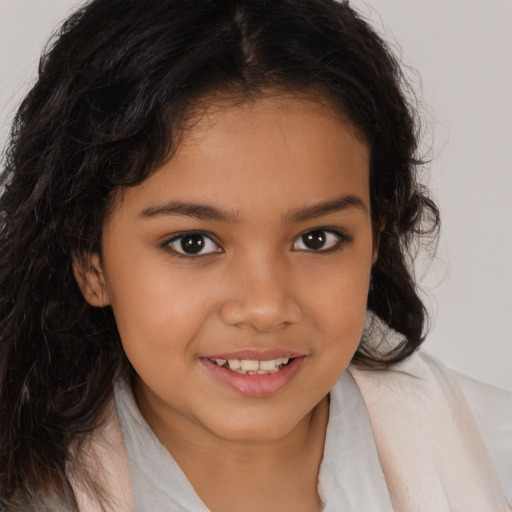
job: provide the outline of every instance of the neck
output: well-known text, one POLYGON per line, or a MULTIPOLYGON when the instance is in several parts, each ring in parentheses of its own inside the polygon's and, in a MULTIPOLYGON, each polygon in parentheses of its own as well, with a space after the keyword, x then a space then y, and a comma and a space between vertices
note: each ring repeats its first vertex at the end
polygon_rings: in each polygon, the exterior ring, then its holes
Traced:
POLYGON ((327 396, 288 432, 277 439, 254 441, 225 439, 207 430, 201 425, 180 417, 162 421, 152 404, 148 403, 147 396, 135 387, 136 398, 141 412, 159 439, 175 459, 201 498, 212 511, 230 512, 230 501, 233 505, 233 510, 240 510, 239 504, 243 502, 245 511, 269 509, 274 510, 317 511, 320 507, 317 491, 318 472, 322 458, 328 418, 329 401, 327 396))

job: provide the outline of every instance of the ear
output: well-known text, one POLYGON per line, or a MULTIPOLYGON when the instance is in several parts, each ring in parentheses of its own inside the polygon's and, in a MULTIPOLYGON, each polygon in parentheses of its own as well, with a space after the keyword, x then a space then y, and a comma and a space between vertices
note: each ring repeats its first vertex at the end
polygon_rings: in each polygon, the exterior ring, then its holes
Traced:
POLYGON ((372 266, 375 264, 378 258, 379 248, 381 234, 380 230, 373 238, 372 257, 372 266))
POLYGON ((374 245, 372 255, 372 266, 375 264, 378 258, 378 248, 379 250, 378 243, 378 238, 376 242, 374 245))
POLYGON ((373 239, 372 261, 373 266, 376 262, 378 258, 380 242, 382 234, 385 228, 385 222, 383 219, 380 223, 380 225, 379 230, 374 234, 373 239))
POLYGON ((73 259, 73 273, 79 287, 86 301, 91 305, 97 307, 103 307, 110 304, 110 297, 108 292, 104 275, 102 269, 99 254, 95 253, 91 255, 83 255, 73 259))

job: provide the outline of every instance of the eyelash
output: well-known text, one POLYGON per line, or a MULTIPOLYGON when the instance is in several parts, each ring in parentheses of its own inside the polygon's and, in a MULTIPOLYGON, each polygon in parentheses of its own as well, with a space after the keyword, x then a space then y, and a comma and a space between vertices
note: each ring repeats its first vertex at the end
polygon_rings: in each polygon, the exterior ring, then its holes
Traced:
POLYGON ((168 250, 172 253, 173 257, 187 259, 194 259, 211 255, 212 254, 223 252, 222 248, 221 248, 219 243, 216 242, 214 237, 210 233, 199 231, 190 231, 186 232, 181 232, 176 234, 170 239, 165 241, 162 245, 163 248, 168 250), (201 237, 212 243, 216 245, 218 249, 204 254, 189 254, 180 252, 172 247, 172 244, 176 242, 182 242, 188 237, 201 237))
MULTIPOLYGON (((220 245, 210 233, 199 231, 189 231, 187 232, 181 232, 176 234, 161 244, 162 247, 172 252, 173 257, 187 259, 195 259, 208 256, 217 253, 224 252, 220 245), (202 254, 191 254, 179 251, 171 246, 172 244, 181 241, 181 245, 187 237, 200 237, 207 240, 203 248, 208 246, 208 242, 216 245, 218 249, 202 254)), ((343 249, 346 244, 352 242, 352 237, 337 229, 325 227, 320 227, 307 230, 297 236, 292 244, 292 248, 297 251, 308 252, 315 254, 323 254, 335 252, 343 249), (301 243, 304 243, 304 237, 315 233, 319 233, 328 234, 325 238, 327 242, 329 235, 334 235, 337 239, 332 246, 325 249, 321 248, 317 250, 309 248, 302 249, 295 247, 301 243)))
POLYGON ((319 227, 317 228, 310 229, 297 236, 293 244, 294 249, 304 252, 309 252, 315 254, 323 254, 335 252, 343 249, 347 243, 351 242, 353 238, 342 231, 338 229, 326 227, 319 227), (326 240, 327 242, 329 234, 337 238, 333 241, 333 245, 329 248, 316 250, 312 249, 297 249, 295 246, 299 243, 304 241, 304 237, 316 233, 327 234, 326 240))

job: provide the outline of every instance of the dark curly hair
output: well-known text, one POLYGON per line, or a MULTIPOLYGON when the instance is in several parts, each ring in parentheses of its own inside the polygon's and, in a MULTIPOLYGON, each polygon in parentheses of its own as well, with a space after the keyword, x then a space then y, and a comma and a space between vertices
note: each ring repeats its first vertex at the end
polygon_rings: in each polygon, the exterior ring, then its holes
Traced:
POLYGON ((439 222, 437 209, 416 179, 421 162, 417 156, 418 120, 400 66, 386 44, 347 3, 327 0, 93 0, 66 21, 40 61, 39 78, 19 108, 13 127, 1 180, 4 190, 0 199, 0 510, 44 510, 40 496, 57 496, 72 511, 77 507, 65 470, 71 448, 95 428, 110 397, 114 375, 128 368, 110 307, 96 309, 85 302, 73 275, 72 258, 100 251, 102 227, 114 190, 139 184, 170 156, 191 112, 210 95, 220 92, 242 102, 270 91, 310 95, 326 100, 343 114, 368 143, 371 151, 370 185, 372 222, 379 249, 368 297, 368 309, 404 338, 391 352, 377 353, 362 341, 353 361, 361 365, 381 368, 407 357, 423 342, 426 315, 410 269, 409 246, 425 234, 435 235, 439 222))

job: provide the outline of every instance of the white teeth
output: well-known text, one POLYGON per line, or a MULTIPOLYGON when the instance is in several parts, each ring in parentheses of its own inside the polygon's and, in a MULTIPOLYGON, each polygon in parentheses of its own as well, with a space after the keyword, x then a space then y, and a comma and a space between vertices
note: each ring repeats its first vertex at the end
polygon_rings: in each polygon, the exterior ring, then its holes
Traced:
POLYGON ((276 367, 277 363, 278 362, 274 359, 275 360, 260 361, 259 364, 259 369, 261 370, 265 370, 269 371, 274 369, 276 367))
POLYGON ((228 359, 228 364, 230 369, 233 370, 240 369, 241 367, 240 361, 236 359, 228 359))
POLYGON ((259 369, 259 362, 256 360, 241 360, 240 362, 242 370, 245 372, 252 371, 258 371, 259 369))
POLYGON ((280 367, 288 363, 290 358, 285 357, 283 358, 278 358, 270 360, 261 361, 255 360, 246 360, 230 359, 226 360, 221 358, 215 359, 216 364, 222 367, 227 363, 229 367, 229 369, 238 373, 251 375, 256 374, 265 374, 279 372, 280 367))

